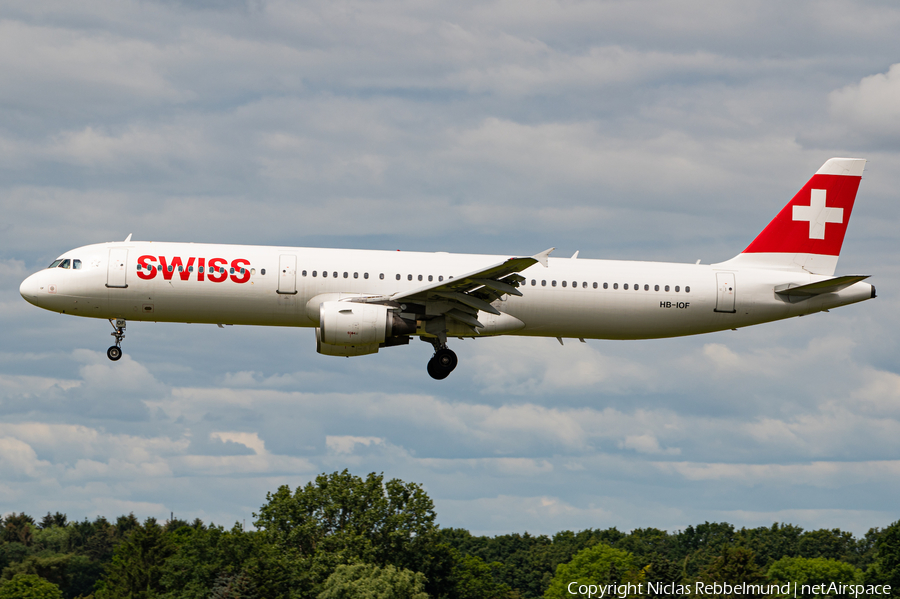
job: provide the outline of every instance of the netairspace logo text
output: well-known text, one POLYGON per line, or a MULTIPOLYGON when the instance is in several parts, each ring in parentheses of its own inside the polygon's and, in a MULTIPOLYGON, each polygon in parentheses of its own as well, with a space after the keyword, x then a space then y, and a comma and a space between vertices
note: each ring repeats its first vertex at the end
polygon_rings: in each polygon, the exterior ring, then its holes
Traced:
POLYGON ((693 586, 672 583, 656 582, 597 585, 593 584, 584 584, 574 581, 567 586, 567 590, 570 595, 599 599, 610 598, 625 599, 630 596, 650 594, 657 595, 680 595, 684 596, 697 595, 779 595, 785 597, 795 597, 813 595, 848 595, 852 597, 891 595, 891 585, 857 585, 834 582, 828 584, 800 585, 795 582, 782 585, 768 584, 768 585, 741 583, 736 584, 696 582, 693 586))

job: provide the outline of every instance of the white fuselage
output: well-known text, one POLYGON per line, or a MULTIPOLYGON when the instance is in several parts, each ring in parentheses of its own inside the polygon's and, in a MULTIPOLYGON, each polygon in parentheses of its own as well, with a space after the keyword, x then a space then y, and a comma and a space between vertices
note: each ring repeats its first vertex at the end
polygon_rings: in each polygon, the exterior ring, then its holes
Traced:
MULTIPOLYGON (((85 246, 65 253, 61 258, 80 261, 81 268, 48 268, 28 277, 19 290, 28 301, 47 310, 87 317, 141 321, 311 327, 318 326, 309 305, 312 298, 392 294, 472 272, 504 260, 506 256, 151 242, 121 242, 85 246)), ((827 293, 793 303, 775 293, 776 286, 806 284, 829 278, 800 271, 753 268, 728 268, 728 264, 700 265, 651 262, 550 258, 547 268, 537 263, 520 273, 527 280, 519 287, 522 297, 507 295, 491 304, 501 312, 521 321, 525 327, 487 327, 481 333, 604 339, 642 339, 681 336, 735 328, 821 311, 874 297, 872 285, 860 282, 834 293, 827 293)))

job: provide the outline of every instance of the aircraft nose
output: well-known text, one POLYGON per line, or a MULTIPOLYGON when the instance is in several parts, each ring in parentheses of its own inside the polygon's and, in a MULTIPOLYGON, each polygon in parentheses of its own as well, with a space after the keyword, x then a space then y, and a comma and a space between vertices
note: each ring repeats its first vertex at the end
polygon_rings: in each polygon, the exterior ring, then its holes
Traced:
POLYGON ((21 283, 19 291, 21 296, 27 301, 33 305, 37 305, 37 301, 39 288, 38 275, 34 274, 27 278, 21 283))

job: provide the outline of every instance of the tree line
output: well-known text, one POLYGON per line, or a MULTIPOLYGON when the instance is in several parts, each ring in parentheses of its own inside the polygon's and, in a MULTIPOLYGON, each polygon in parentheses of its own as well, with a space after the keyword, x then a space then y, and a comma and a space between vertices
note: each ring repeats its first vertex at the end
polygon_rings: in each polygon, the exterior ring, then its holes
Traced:
MULTIPOLYGON (((323 475, 294 490, 284 486, 267 495, 265 504, 255 513, 254 530, 173 519, 164 522, 127 516, 70 522, 63 513, 48 514, 39 520, 20 512, 0 519, 0 599, 351 599, 525 599, 573 597, 571 582, 592 584, 631 583, 642 592, 629 591, 628 596, 661 599, 681 597, 677 587, 703 581, 757 584, 768 582, 887 584, 900 597, 900 521, 858 537, 838 529, 805 530, 790 524, 738 529, 727 523, 703 523, 673 532, 650 528, 621 532, 615 528, 560 532, 552 536, 523 534, 476 536, 463 529, 438 527, 433 503, 420 486, 372 473, 363 479, 346 471, 323 475)), ((806 593, 807 599, 827 595, 806 593)))

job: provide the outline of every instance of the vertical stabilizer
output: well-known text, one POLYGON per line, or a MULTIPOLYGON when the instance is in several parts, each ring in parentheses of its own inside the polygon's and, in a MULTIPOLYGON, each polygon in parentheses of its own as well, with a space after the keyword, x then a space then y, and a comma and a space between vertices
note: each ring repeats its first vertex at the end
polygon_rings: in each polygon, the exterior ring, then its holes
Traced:
POLYGON ((802 270, 815 274, 830 275, 834 273, 866 161, 858 158, 832 158, 825 163, 743 252, 731 260, 714 266, 723 267, 753 267, 786 270, 802 270))

